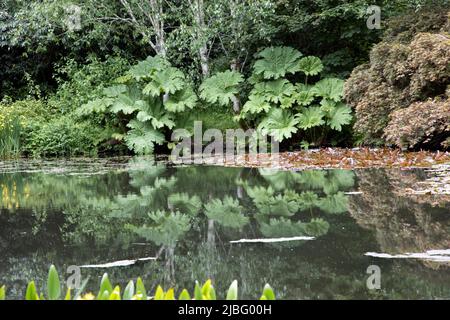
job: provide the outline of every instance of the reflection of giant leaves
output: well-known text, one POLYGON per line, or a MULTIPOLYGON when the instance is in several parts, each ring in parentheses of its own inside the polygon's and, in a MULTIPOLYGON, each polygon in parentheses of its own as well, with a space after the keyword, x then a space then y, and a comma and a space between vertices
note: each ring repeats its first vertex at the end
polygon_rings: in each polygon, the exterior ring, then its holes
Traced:
POLYGON ((310 170, 306 171, 302 171, 298 173, 297 174, 297 178, 296 180, 305 187, 309 189, 322 189, 323 187, 327 182, 326 175, 326 171, 322 170, 310 170))
POLYGON ((313 76, 317 75, 322 71, 324 67, 320 59, 317 57, 311 56, 310 56, 302 58, 299 62, 299 70, 306 74, 308 76, 313 76))
POLYGON ((343 91, 344 81, 340 79, 334 78, 326 78, 316 83, 312 89, 312 92, 317 96, 327 99, 333 100, 337 102, 341 100, 343 95, 343 91))
POLYGON ((231 102, 233 98, 239 91, 239 87, 240 83, 244 80, 243 76, 239 73, 235 71, 228 70, 228 71, 218 73, 205 80, 200 87, 200 97, 206 101, 210 103, 218 103, 219 105, 226 106, 231 102))
POLYGON ((319 204, 320 209, 325 212, 328 213, 333 214, 337 214, 344 213, 348 211, 348 198, 343 192, 339 192, 333 195, 328 195, 327 197, 320 199, 319 204))
POLYGON ((299 208, 298 202, 295 198, 290 195, 278 195, 274 196, 264 199, 259 199, 259 202, 254 201, 255 204, 259 211, 259 214, 264 215, 289 217, 293 215, 298 212, 299 208))
MULTIPOLYGON (((305 227, 304 223, 300 222, 292 222, 291 220, 284 218, 279 218, 277 219, 270 219, 269 223, 261 223, 260 230, 263 236, 267 238, 282 238, 306 236, 305 227)), ((305 243, 302 241, 290 241, 288 242, 273 243, 272 246, 279 247, 284 247, 291 248, 299 246, 305 243)))
POLYGON ((291 188, 295 186, 297 176, 295 172, 289 171, 278 171, 271 169, 262 168, 258 170, 260 174, 264 179, 268 181, 275 190, 280 191, 291 188))
POLYGON ((319 201, 318 195, 316 193, 309 191, 305 192, 302 192, 297 198, 300 210, 306 210, 311 209, 317 206, 319 201))
POLYGON ((249 223, 249 218, 242 214, 243 208, 244 207, 240 206, 238 201, 228 196, 223 199, 223 201, 219 199, 214 199, 209 202, 205 205, 205 213, 207 217, 215 221, 221 225, 225 227, 240 229, 244 226, 249 223))
POLYGON ((190 219, 189 217, 178 212, 169 214, 162 211, 158 211, 147 214, 152 221, 150 224, 145 224, 141 226, 136 226, 128 224, 127 228, 134 232, 139 236, 153 242, 157 245, 174 245, 176 241, 180 239, 190 228, 190 219))
POLYGON ((168 204, 170 209, 174 211, 178 211, 189 215, 194 216, 198 214, 202 206, 202 202, 198 196, 189 197, 188 193, 177 193, 171 194, 168 198, 168 204))
POLYGON ((154 144, 162 144, 165 140, 164 135, 161 133, 153 129, 153 128, 150 124, 144 123, 138 121, 132 120, 127 126, 132 129, 128 131, 128 132, 125 138, 125 142, 129 148, 139 154, 149 154, 153 152, 154 144))
POLYGON ((327 183, 323 185, 323 191, 327 194, 333 194, 343 189, 347 189, 354 186, 354 173, 349 170, 333 170, 328 172, 327 183))
POLYGON ((247 186, 246 191, 249 197, 253 199, 256 202, 262 202, 266 200, 269 197, 273 196, 274 192, 274 191, 271 187, 265 188, 261 186, 256 186, 254 187, 248 187, 247 186))
POLYGON ((260 227, 261 232, 265 237, 270 238, 289 237, 304 236, 306 235, 304 223, 300 222, 293 222, 289 219, 283 218, 282 217, 276 219, 272 218, 269 223, 261 223, 261 229, 260 227))
POLYGON ((328 222, 320 218, 316 218, 318 219, 313 219, 308 223, 305 224, 305 230, 306 234, 310 236, 319 237, 324 235, 327 234, 330 226, 328 222))
POLYGON ((299 71, 299 67, 298 62, 302 55, 299 51, 293 48, 287 47, 270 47, 265 49, 258 54, 258 58, 262 58, 255 62, 254 67, 254 74, 258 75, 262 75, 266 79, 277 79, 283 77, 287 74, 291 73, 292 74, 299 71))

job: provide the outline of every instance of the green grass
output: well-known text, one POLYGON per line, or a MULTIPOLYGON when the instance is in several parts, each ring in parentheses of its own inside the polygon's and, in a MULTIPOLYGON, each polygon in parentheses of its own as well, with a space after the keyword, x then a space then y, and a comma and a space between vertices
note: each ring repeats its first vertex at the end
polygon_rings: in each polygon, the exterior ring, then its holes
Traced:
POLYGON ((20 156, 20 139, 21 127, 19 119, 15 118, 10 122, 5 124, 1 130, 0 128, 0 158, 14 158, 20 156))

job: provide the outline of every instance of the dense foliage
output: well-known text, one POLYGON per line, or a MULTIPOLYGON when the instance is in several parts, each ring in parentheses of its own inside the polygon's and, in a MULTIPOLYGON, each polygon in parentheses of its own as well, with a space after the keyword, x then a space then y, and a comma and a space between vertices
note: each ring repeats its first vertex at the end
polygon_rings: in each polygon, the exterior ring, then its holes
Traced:
MULTIPOLYGON (((361 136, 361 141, 370 144, 374 143, 379 144, 387 143, 406 148, 440 148, 450 136, 450 68, 450 38, 449 19, 447 11, 432 11, 422 15, 422 12, 410 14, 408 23, 399 27, 399 22, 393 20, 393 26, 387 33, 386 39, 374 47, 370 56, 370 62, 355 69, 346 84, 345 98, 355 109, 357 120, 354 127, 361 136), (423 22, 420 17, 425 17, 423 22)), ((401 21, 408 19, 403 17, 401 21)))
POLYGON ((37 1, 7 0, 0 3, 0 140, 2 157, 29 156, 77 156, 151 152, 155 145, 165 145, 171 130, 181 127, 191 131, 194 120, 204 121, 204 128, 256 128, 277 138, 287 148, 333 145, 350 146, 355 140, 370 144, 386 144, 408 147, 442 148, 446 146, 446 128, 448 69, 448 20, 445 9, 449 0, 305 1, 196 0, 168 1, 123 0, 119 1, 37 1), (368 9, 372 4, 382 7, 382 31, 368 28, 366 23, 371 13, 368 9), (353 116, 342 100, 342 81, 351 74, 345 99, 356 112, 355 139, 351 127, 353 116), (21 112, 15 113, 15 102, 29 105, 29 112, 38 116, 20 122, 21 112), (434 105, 437 112, 429 112, 424 123, 415 123, 413 115, 425 110, 434 105), (353 69, 370 59, 370 64, 353 69))

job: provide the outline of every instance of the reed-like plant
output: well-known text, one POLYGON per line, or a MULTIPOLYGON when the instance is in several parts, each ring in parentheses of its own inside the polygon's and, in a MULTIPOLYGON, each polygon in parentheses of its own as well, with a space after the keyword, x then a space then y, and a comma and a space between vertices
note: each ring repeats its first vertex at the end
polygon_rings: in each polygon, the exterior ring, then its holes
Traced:
POLYGON ((21 126, 19 118, 17 117, 7 121, 0 126, 0 158, 12 158, 20 156, 20 142, 21 126))

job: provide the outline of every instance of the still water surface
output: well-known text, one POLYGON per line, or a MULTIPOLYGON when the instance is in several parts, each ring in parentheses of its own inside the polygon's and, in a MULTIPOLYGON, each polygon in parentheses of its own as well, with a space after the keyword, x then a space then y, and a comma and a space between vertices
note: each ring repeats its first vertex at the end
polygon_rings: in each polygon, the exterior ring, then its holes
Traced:
POLYGON ((384 259, 366 256, 367 252, 395 254, 414 253, 450 248, 450 199, 441 196, 413 195, 406 192, 430 176, 426 170, 366 169, 351 171, 339 170, 275 171, 268 169, 193 166, 175 167, 143 158, 96 161, 14 162, 0 164, 0 284, 7 285, 9 298, 18 299, 23 297, 27 281, 34 279, 42 288, 50 264, 55 264, 62 275, 70 265, 95 267, 81 269, 83 279, 90 277, 87 290, 96 290, 102 273, 107 272, 115 283, 125 284, 129 280, 141 275, 149 290, 157 285, 192 288, 195 280, 213 279, 220 296, 234 279, 238 279, 241 298, 258 298, 266 281, 272 285, 279 299, 450 299, 450 269, 445 261, 438 262, 421 259, 384 259), (367 289, 368 268, 373 264, 381 269, 381 290, 367 289), (313 236, 314 240, 300 240, 269 243, 229 243, 238 240, 272 239, 313 236), (123 260, 132 260, 155 257, 127 266, 100 266, 123 260))

